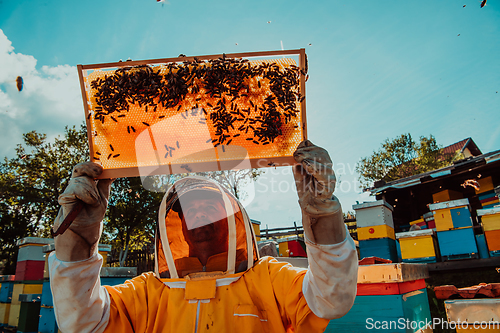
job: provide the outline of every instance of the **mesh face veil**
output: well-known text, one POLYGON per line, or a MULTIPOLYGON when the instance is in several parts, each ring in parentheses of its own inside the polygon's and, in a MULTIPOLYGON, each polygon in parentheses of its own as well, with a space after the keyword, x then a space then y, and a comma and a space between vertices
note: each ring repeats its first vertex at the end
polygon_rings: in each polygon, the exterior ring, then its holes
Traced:
POLYGON ((228 191, 216 182, 202 177, 187 177, 178 181, 168 190, 163 199, 160 206, 156 231, 155 264, 155 272, 158 277, 171 278, 182 278, 191 273, 200 272, 221 272, 226 275, 244 271, 251 267, 259 259, 253 228, 246 212, 238 200, 228 191))

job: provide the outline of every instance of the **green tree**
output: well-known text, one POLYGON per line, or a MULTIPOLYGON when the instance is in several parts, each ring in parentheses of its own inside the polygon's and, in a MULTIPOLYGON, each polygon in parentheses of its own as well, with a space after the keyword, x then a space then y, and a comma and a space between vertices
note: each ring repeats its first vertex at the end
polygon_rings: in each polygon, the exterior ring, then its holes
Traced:
POLYGON ((158 209, 164 193, 146 190, 141 181, 140 177, 117 178, 113 184, 104 226, 105 236, 115 249, 119 250, 118 258, 120 266, 123 266, 129 250, 138 250, 153 243, 154 239, 155 226, 158 214, 158 209))
POLYGON ((254 181, 264 172, 260 169, 242 169, 238 170, 226 170, 201 173, 197 174, 215 180, 230 191, 236 198, 241 200, 245 198, 247 194, 244 187, 252 181, 254 181))
POLYGON ((5 158, 0 165, 0 230, 1 252, 0 257, 4 260, 5 266, 4 274, 13 274, 16 260, 16 241, 24 237, 33 236, 45 237, 50 234, 49 229, 59 209, 58 198, 67 185, 72 168, 75 164, 88 159, 88 150, 86 146, 86 131, 83 126, 79 131, 74 127, 65 129, 64 137, 55 139, 54 143, 46 143, 46 134, 40 134, 35 131, 30 132, 23 135, 23 143, 18 145, 16 149, 16 156, 11 159, 5 158))
POLYGON ((387 139, 383 142, 381 148, 370 156, 362 158, 356 167, 362 188, 370 186, 372 182, 382 180, 387 182, 438 169, 449 165, 460 156, 456 155, 448 155, 443 153, 441 148, 437 143, 435 137, 431 135, 428 137, 421 136, 419 142, 415 142, 409 133, 408 133, 391 140, 387 139))

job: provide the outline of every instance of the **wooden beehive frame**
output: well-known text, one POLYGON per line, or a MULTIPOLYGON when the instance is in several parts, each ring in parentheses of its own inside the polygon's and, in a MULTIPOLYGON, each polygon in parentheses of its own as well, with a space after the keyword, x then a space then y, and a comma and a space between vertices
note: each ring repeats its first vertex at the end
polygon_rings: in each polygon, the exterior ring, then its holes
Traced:
MULTIPOLYGON (((300 107, 298 118, 301 129, 301 140, 307 139, 306 114, 305 89, 305 74, 307 71, 307 61, 304 48, 297 50, 290 50, 257 52, 189 57, 168 58, 162 59, 148 60, 86 65, 77 65, 80 81, 84 107, 91 160, 97 162, 94 146, 91 119, 90 120, 91 112, 88 90, 89 89, 88 82, 86 87, 85 79, 88 71, 97 70, 109 70, 116 68, 131 67, 149 65, 156 65, 172 63, 213 60, 222 58, 233 59, 259 59, 269 57, 278 57, 291 56, 298 57, 299 62, 298 67, 301 73, 299 77, 299 91, 302 98, 299 103, 300 107)), ((141 172, 138 166, 114 168, 106 168, 100 178, 113 178, 137 176, 147 174, 168 174, 179 173, 178 166, 176 169, 172 163, 150 166, 141 166, 141 172)), ((295 162, 291 154, 286 156, 275 156, 271 158, 249 158, 251 168, 263 167, 294 165, 295 162)), ((213 161, 208 162, 203 162, 189 163, 189 172, 215 171, 213 168, 213 161)), ((218 169, 222 170, 230 168, 234 168, 234 166, 228 167, 218 161, 217 160, 218 169)))

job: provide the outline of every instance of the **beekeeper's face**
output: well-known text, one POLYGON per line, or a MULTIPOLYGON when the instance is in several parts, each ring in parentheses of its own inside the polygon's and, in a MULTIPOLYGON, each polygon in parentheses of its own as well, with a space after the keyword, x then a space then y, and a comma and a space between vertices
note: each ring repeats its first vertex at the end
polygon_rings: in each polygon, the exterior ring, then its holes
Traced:
POLYGON ((222 200, 217 198, 197 198, 182 202, 182 212, 181 216, 183 223, 184 234, 190 246, 200 245, 202 243, 212 243, 216 246, 221 246, 217 243, 225 244, 227 250, 227 237, 228 233, 226 212, 222 200))

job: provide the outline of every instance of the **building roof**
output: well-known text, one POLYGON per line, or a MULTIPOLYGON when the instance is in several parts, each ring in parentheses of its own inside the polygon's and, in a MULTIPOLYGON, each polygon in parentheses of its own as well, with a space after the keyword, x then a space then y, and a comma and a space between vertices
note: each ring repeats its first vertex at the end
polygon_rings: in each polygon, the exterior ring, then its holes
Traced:
POLYGON ((382 181, 376 182, 373 187, 365 190, 366 191, 370 191, 372 195, 378 194, 387 189, 399 189, 413 186, 461 172, 462 170, 469 171, 476 168, 476 167, 495 162, 500 162, 500 150, 476 156, 472 156, 455 162, 452 165, 435 170, 416 175, 411 176, 386 183, 382 181))
POLYGON ((442 151, 445 154, 453 154, 459 150, 461 154, 466 148, 471 152, 472 156, 478 156, 482 154, 482 153, 473 140, 470 137, 465 139, 448 146, 443 148, 442 151))

